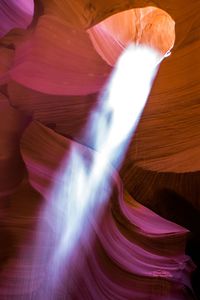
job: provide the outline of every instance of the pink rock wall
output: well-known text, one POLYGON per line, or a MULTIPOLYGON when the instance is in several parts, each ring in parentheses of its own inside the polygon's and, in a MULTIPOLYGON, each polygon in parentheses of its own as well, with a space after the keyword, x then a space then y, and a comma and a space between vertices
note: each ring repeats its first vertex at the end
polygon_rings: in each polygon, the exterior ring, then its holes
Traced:
POLYGON ((198 13, 200 9, 199 1, 134 1, 111 0, 90 2, 83 0, 74 2, 61 0, 51 1, 35 1, 34 12, 33 1, 1 1, 0 8, 0 149, 0 213, 1 217, 0 284, 0 299, 50 299, 57 300, 61 299, 178 300, 195 299, 191 278, 191 273, 196 269, 191 259, 185 252, 186 243, 190 229, 198 241, 198 222, 193 226, 191 221, 183 215, 191 210, 191 218, 198 219, 199 201, 199 123, 199 22, 198 13), (132 140, 121 171, 112 170, 113 193, 100 212, 90 216, 92 238, 88 237, 89 243, 85 248, 85 236, 80 240, 70 266, 71 274, 64 272, 57 290, 53 289, 48 278, 53 271, 49 263, 50 252, 57 247, 54 232, 55 218, 44 219, 40 211, 49 203, 48 192, 57 182, 56 175, 64 157, 68 165, 68 153, 71 146, 80 149, 86 159, 91 159, 94 155, 90 142, 81 134, 92 109, 98 101, 98 95, 109 76, 117 58, 129 42, 147 44, 164 54, 173 47, 171 56, 163 61, 135 135, 132 140), (158 197, 157 192, 166 187, 184 196, 188 205, 186 213, 182 205, 169 207, 166 197, 158 197), (175 217, 170 219, 172 209, 175 217), (110 16, 119 13, 112 20, 110 16), (36 239, 44 242, 37 244, 36 239), (42 221, 43 227, 37 227, 42 221), (125 9, 131 9, 123 14, 125 9))

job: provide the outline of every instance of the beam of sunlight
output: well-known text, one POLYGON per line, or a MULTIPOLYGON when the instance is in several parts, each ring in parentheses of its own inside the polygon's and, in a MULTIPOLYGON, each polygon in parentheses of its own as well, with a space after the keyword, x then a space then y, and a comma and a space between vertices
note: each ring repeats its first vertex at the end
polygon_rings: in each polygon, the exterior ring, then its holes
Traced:
POLYGON ((110 79, 101 96, 100 103, 95 109, 92 115, 86 131, 90 135, 92 135, 91 142, 94 148, 104 155, 106 160, 112 162, 117 156, 119 165, 124 155, 128 140, 132 135, 137 125, 150 91, 159 64, 161 60, 161 55, 153 49, 143 46, 138 46, 130 45, 124 52, 119 59, 117 63, 114 71, 110 79))
POLYGON ((124 52, 120 58, 107 85, 101 95, 99 103, 92 113, 85 130, 85 135, 92 143, 94 151, 87 150, 92 153, 90 161, 86 160, 81 147, 72 144, 70 153, 58 173, 56 183, 48 195, 49 200, 44 209, 44 218, 51 221, 55 243, 49 262, 49 269, 51 281, 51 286, 55 289, 57 285, 57 281, 68 268, 69 273, 73 261, 74 251, 79 243, 86 244, 89 239, 90 231, 90 218, 99 212, 101 208, 109 198, 112 189, 111 184, 112 163, 118 168, 123 159, 130 139, 137 125, 148 96, 161 59, 160 55, 156 51, 146 47, 130 45, 124 52))

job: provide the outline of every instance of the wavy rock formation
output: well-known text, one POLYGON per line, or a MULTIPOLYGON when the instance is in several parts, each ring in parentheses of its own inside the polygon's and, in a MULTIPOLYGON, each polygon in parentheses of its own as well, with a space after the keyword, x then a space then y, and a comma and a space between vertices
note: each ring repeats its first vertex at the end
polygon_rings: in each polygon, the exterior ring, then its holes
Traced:
MULTIPOLYGON (((200 263, 198 251, 200 247, 199 226, 200 165, 199 152, 200 139, 199 70, 200 66, 199 49, 199 23, 200 1, 190 0, 158 1, 132 0, 87 1, 49 0, 21 1, 1 1, 0 8, 0 195, 1 234, 0 267, 0 300, 46 299, 59 300, 63 299, 158 300, 180 300, 199 299, 198 274, 200 263), (82 234, 78 236, 70 256, 66 257, 65 231, 69 230, 67 207, 73 205, 72 192, 73 182, 78 182, 76 189, 80 188, 81 161, 86 165, 86 174, 90 173, 97 152, 84 130, 91 115, 99 101, 101 92, 122 52, 130 43, 147 46, 158 51, 164 58, 155 80, 148 100, 120 171, 107 164, 110 179, 103 182, 95 198, 106 197, 100 206, 92 207, 82 227, 82 234), (71 156, 72 149, 81 156, 80 162, 71 156), (65 178, 65 170, 69 170, 71 175, 65 178)), ((77 215, 81 209, 83 195, 79 195, 80 201, 75 208, 77 215)), ((86 194, 90 186, 89 182, 84 188, 86 194)))

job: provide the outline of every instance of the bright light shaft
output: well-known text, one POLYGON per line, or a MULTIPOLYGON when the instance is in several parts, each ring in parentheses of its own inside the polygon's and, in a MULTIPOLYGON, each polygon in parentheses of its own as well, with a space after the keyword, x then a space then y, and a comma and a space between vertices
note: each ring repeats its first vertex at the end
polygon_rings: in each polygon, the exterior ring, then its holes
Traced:
POLYGON ((99 105, 92 114, 87 131, 91 132, 93 146, 101 155, 101 160, 103 156, 106 161, 111 163, 114 160, 118 159, 117 166, 118 167, 123 159, 128 140, 132 135, 137 125, 151 89, 154 78, 157 72, 158 66, 161 60, 161 55, 151 48, 142 46, 130 45, 124 52, 119 59, 117 63, 114 71, 107 85, 102 94, 99 105))
POLYGON ((93 112, 86 128, 85 135, 90 138, 95 149, 92 160, 88 163, 85 159, 80 146, 72 146, 71 152, 67 160, 66 166, 63 166, 58 175, 58 182, 51 194, 52 201, 47 213, 47 217, 53 221, 56 240, 56 246, 51 265, 54 271, 54 281, 61 279, 58 272, 62 272, 62 268, 66 269, 66 262, 72 259, 74 250, 79 242, 85 243, 90 232, 90 220, 95 218, 95 216, 109 197, 111 190, 111 163, 117 159, 117 166, 119 166, 124 157, 128 141, 136 127, 150 91, 161 57, 155 50, 145 47, 131 45, 123 53, 118 62, 109 82, 103 92, 98 106, 93 112))

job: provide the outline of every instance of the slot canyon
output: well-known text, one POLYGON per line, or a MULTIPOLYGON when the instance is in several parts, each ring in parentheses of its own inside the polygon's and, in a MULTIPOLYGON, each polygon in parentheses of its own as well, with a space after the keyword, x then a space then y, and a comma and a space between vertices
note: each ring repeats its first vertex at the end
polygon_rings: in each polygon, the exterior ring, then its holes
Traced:
POLYGON ((200 300, 200 17, 200 0, 92 0, 0 0, 0 300, 200 300))

